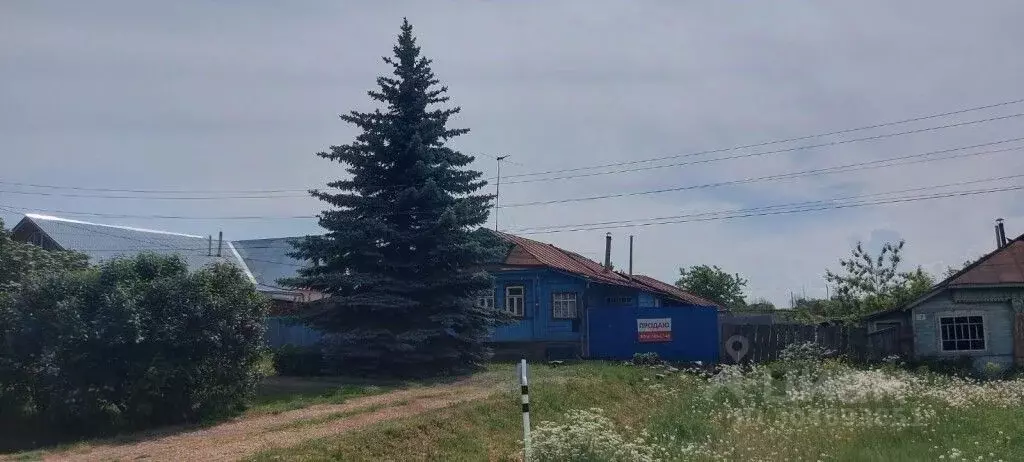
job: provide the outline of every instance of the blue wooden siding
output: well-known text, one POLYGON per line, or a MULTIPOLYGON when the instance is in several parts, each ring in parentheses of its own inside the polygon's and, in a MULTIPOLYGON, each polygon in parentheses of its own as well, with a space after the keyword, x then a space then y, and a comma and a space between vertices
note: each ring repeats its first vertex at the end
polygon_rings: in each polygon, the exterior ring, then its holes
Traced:
POLYGON ((552 313, 552 297, 554 293, 567 292, 577 294, 577 314, 581 316, 584 305, 584 297, 587 285, 583 279, 547 269, 524 269, 522 270, 507 270, 494 273, 495 287, 495 307, 502 310, 505 306, 506 288, 512 286, 522 286, 524 290, 524 317, 511 324, 499 327, 494 332, 491 340, 500 342, 559 341, 572 341, 580 339, 581 321, 577 320, 554 319, 552 313))
POLYGON ((306 326, 295 318, 291 317, 268 317, 266 321, 267 329, 264 336, 267 346, 274 348, 278 348, 285 345, 302 346, 310 346, 319 342, 322 337, 322 333, 306 326))
POLYGON ((959 290, 956 301, 950 290, 944 291, 912 309, 911 321, 913 325, 915 344, 915 355, 921 357, 945 357, 970 356, 974 358, 975 367, 981 370, 988 361, 1005 366, 1013 365, 1013 309, 1008 300, 1010 295, 994 289, 959 290), (942 351, 939 344, 941 339, 939 318, 946 316, 980 316, 984 318, 985 350, 979 351, 958 351, 952 352, 942 351))
POLYGON ((714 308, 685 305, 668 308, 653 308, 591 307, 589 311, 588 330, 590 356, 594 358, 607 359, 631 359, 634 353, 654 352, 664 359, 676 361, 701 361, 709 363, 717 362, 719 355, 719 342, 718 311, 714 308), (638 336, 637 319, 670 318, 672 323, 671 328, 671 341, 666 342, 648 343, 640 342, 638 336))

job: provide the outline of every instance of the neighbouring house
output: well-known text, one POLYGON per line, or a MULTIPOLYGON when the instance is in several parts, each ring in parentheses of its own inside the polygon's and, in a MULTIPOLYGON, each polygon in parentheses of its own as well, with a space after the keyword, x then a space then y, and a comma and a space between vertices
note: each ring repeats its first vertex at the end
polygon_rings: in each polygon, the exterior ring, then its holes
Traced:
MULTIPOLYGON (((517 318, 514 323, 497 328, 492 337, 497 357, 563 358, 580 356, 589 357, 588 313, 596 309, 612 308, 623 313, 646 309, 669 308, 680 310, 699 307, 719 309, 714 303, 647 276, 626 274, 612 270, 608 260, 604 265, 553 245, 505 233, 495 232, 507 246, 504 258, 487 268, 494 279, 494 290, 479 296, 478 306, 503 310, 517 318)), ((623 327, 623 338, 631 342, 637 335, 638 324, 635 315, 623 327)), ((717 330, 717 314, 713 313, 708 329, 717 330)), ((606 254, 611 241, 608 236, 606 243, 606 254)))
POLYGON ((225 262, 238 265, 255 285, 256 280, 249 271, 231 242, 215 240, 211 237, 123 226, 107 225, 37 214, 26 214, 11 230, 13 240, 35 244, 47 249, 75 251, 87 255, 92 264, 118 257, 131 256, 144 252, 166 255, 179 255, 192 271, 219 262, 225 262))
POLYGON ((298 276, 298 271, 306 263, 289 255, 294 251, 293 243, 303 237, 282 237, 276 238, 237 240, 231 243, 256 281, 257 289, 272 299, 271 315, 296 315, 304 303, 320 299, 323 295, 313 290, 282 287, 280 280, 298 276))
POLYGON ((289 256, 292 241, 299 238, 295 237, 233 241, 222 240, 211 236, 203 236, 132 227, 101 224, 37 214, 27 214, 12 229, 12 238, 18 241, 32 243, 47 249, 76 251, 87 255, 92 263, 147 252, 165 255, 179 255, 193 272, 216 262, 225 262, 237 265, 258 290, 272 300, 271 314, 294 313, 300 303, 317 299, 321 296, 313 291, 286 288, 279 286, 278 279, 295 276, 302 262, 289 256))
POLYGON ((948 359, 970 356, 976 369, 982 370, 989 362, 1004 367, 1024 364, 1024 234, 1007 242, 1001 221, 996 225, 997 248, 993 251, 932 287, 930 291, 903 307, 870 315, 864 319, 870 332, 891 328, 911 330, 913 338, 913 355, 919 358, 933 357, 948 359))

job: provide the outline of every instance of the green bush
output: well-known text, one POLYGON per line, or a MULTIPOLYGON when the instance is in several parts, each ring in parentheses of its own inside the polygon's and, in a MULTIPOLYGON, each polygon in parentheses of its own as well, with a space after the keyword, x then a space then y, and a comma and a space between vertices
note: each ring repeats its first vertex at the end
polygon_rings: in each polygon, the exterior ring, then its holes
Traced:
POLYGON ((658 353, 654 352, 647 352, 645 353, 635 353, 632 360, 632 364, 637 365, 649 366, 652 365, 659 365, 663 363, 658 353))
POLYGON ((181 258, 149 255, 110 261, 97 267, 30 278, 0 309, 0 420, 4 428, 17 428, 19 421, 43 426, 51 431, 80 435, 195 421, 239 411, 253 394, 260 375, 259 367, 267 302, 237 268, 223 263, 191 274, 181 258))
POLYGON ((277 350, 274 355, 274 368, 279 376, 317 376, 322 374, 324 366, 323 357, 321 350, 318 346, 303 347, 299 347, 291 345, 285 345, 277 350))

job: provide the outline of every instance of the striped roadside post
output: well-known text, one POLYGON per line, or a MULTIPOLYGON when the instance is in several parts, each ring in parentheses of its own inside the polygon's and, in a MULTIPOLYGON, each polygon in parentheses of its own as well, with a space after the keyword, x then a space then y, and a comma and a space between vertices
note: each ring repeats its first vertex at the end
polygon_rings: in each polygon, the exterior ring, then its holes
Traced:
POLYGON ((524 459, 528 462, 530 455, 531 444, 530 431, 529 400, 528 387, 527 361, 523 358, 518 366, 519 378, 521 389, 522 417, 523 423, 524 459))

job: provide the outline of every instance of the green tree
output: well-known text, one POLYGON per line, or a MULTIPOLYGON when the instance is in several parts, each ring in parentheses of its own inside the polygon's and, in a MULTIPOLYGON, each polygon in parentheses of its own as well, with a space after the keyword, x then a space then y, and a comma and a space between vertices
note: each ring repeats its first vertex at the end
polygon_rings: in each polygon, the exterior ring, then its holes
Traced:
POLYGON ((88 258, 84 254, 73 252, 45 250, 35 245, 14 241, 9 231, 4 228, 4 223, 0 219, 0 298, 9 296, 20 288, 25 280, 40 274, 51 274, 68 270, 82 269, 88 265, 88 258))
POLYGON ((331 206, 320 214, 319 224, 328 231, 323 236, 312 236, 297 244, 294 255, 313 263, 287 284, 315 289, 330 296, 311 309, 308 322, 328 333, 324 354, 329 365, 353 374, 424 375, 475 370, 490 355, 485 343, 491 329, 504 318, 498 311, 475 307, 472 295, 491 286, 490 278, 481 268, 493 251, 472 236, 471 230, 485 223, 493 196, 475 193, 485 185, 481 173, 466 168, 474 159, 451 148, 446 143, 469 130, 447 128, 448 119, 460 109, 435 107, 449 100, 430 67, 431 61, 421 56, 409 23, 404 21, 392 56, 383 59, 393 67, 393 75, 377 78, 378 89, 368 94, 385 107, 371 112, 351 112, 340 117, 362 130, 353 142, 317 155, 346 165, 350 177, 327 184, 335 190, 313 190, 312 195, 331 206))
POLYGON ((109 260, 98 267, 31 276, 25 280, 6 308, 0 310, 0 435, 28 433, 33 439, 43 436, 30 430, 79 435, 194 421, 240 410, 253 395, 258 380, 268 302, 235 265, 221 264, 190 274, 181 258, 144 254, 133 258, 109 260))
POLYGON ((765 298, 758 298, 749 303, 745 307, 747 311, 755 312, 771 312, 777 310, 776 306, 769 300, 765 298))
POLYGON ((835 299, 811 298, 800 297, 793 300, 792 315, 795 320, 807 323, 816 323, 837 318, 840 311, 839 304, 835 299))
POLYGON ((900 272, 899 267, 902 260, 901 253, 906 242, 902 240, 897 243, 885 243, 877 256, 872 255, 864 249, 861 243, 857 243, 851 254, 851 259, 840 259, 841 272, 826 271, 825 280, 836 288, 836 294, 832 301, 835 303, 835 314, 840 317, 854 318, 875 312, 899 307, 926 292, 934 283, 934 279, 919 267, 910 272, 900 272))
POLYGON ((698 265, 688 268, 679 268, 680 277, 676 282, 676 286, 680 288, 717 303, 726 308, 733 309, 739 309, 746 306, 743 291, 748 281, 737 274, 731 274, 724 272, 719 266, 698 265))
POLYGON ((946 279, 947 278, 951 277, 965 268, 971 265, 971 264, 978 259, 973 260, 966 260, 959 266, 961 267, 948 266, 945 271, 943 275, 946 279))

